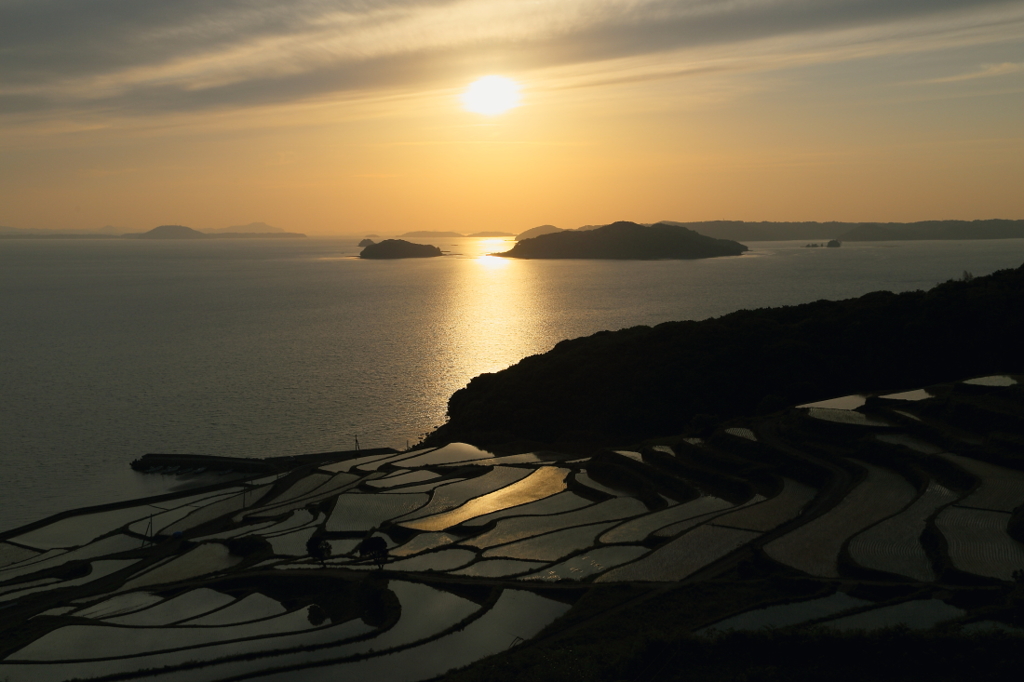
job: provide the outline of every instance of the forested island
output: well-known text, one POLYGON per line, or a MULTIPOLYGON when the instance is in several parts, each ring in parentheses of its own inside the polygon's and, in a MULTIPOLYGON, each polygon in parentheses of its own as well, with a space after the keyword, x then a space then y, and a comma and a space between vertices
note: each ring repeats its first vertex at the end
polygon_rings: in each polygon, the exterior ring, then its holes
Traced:
POLYGON ((747 251, 747 247, 734 241, 711 238, 684 227, 662 223, 646 225, 625 221, 619 221, 593 230, 583 231, 559 231, 519 240, 510 251, 493 255, 512 258, 533 259, 619 259, 623 260, 692 259, 739 255, 747 251))
POLYGON ((769 412, 784 406, 872 388, 916 386, 967 376, 1024 369, 1019 339, 1024 338, 1024 270, 1024 266, 982 277, 950 281, 930 290, 896 294, 882 291, 843 301, 820 301, 797 306, 741 311, 701 321, 668 322, 653 327, 641 326, 560 342, 548 353, 532 356, 501 372, 478 376, 449 399, 449 421, 427 437, 427 444, 460 440, 486 446, 509 442, 611 444, 681 432, 728 417, 769 412))
POLYGON ((365 259, 394 259, 439 257, 443 255, 441 250, 437 246, 412 243, 402 239, 387 239, 377 243, 371 243, 364 248, 359 257, 365 259))

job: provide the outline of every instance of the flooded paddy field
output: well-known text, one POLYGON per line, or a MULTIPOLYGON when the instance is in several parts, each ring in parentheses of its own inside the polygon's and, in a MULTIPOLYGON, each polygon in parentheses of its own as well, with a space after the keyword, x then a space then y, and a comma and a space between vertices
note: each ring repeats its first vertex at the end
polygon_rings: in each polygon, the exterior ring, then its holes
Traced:
POLYGON ((996 419, 1007 423, 997 432, 1010 435, 1024 408, 1022 384, 991 380, 886 390, 719 425, 710 431, 589 453, 490 452, 463 442, 409 452, 351 452, 312 456, 202 490, 67 514, 0 535, 0 677, 11 681, 85 679, 227 680, 428 679, 499 652, 517 652, 530 637, 557 638, 567 624, 600 622, 609 612, 660 614, 662 600, 692 595, 675 626, 698 638, 731 631, 873 631, 894 626, 950 632, 996 622, 1010 629, 1022 598, 1024 459, 1008 436, 986 437, 996 419), (719 472, 747 463, 750 480, 719 472), (967 417, 947 425, 947 414, 966 415, 986 426, 972 429, 967 417))

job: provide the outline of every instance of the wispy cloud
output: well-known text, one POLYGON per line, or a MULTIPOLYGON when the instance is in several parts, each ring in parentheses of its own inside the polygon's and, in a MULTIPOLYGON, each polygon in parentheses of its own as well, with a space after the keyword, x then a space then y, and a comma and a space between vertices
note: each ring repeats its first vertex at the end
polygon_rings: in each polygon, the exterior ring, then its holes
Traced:
POLYGON ((984 65, 980 70, 964 74, 926 80, 925 82, 934 84, 958 82, 985 78, 989 78, 1024 72, 1024 63, 1004 62, 1006 63, 984 65))
MULTIPOLYGON (((920 24, 937 17, 969 25, 1003 12, 1024 20, 1020 0, 534 0, 291 0, 243 0, 148 2, 133 0, 0 0, 0 112, 30 114, 94 110, 122 116, 284 104, 338 94, 426 88, 484 71, 509 70, 518 72, 648 57, 712 46, 742 49, 751 42, 854 30, 886 40, 887 26, 920 24)), ((636 80, 715 67, 663 64, 657 72, 629 75, 636 80)), ((608 73, 609 83, 621 77, 608 73)))

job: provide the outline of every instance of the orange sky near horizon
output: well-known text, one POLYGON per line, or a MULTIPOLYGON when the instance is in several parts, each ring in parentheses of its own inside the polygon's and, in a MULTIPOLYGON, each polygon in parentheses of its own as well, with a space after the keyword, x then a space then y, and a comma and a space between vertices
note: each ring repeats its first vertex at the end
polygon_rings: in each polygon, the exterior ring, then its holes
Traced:
POLYGON ((214 36, 212 10, 187 1, 176 16, 131 16, 138 40, 125 40, 117 55, 88 52, 95 39, 72 26, 52 26, 26 9, 5 24, 30 28, 34 43, 10 47, 14 68, 0 76, 0 226, 85 230, 111 225, 138 232, 169 222, 207 230, 258 221, 311 235, 397 234, 411 230, 502 231, 517 233, 546 222, 565 228, 623 220, 909 221, 1024 217, 1024 3, 893 0, 891 12, 857 1, 754 0, 739 8, 697 0, 674 2, 610 0, 516 3, 503 0, 399 1, 373 11, 349 1, 324 14, 323 3, 297 2, 286 18, 261 1, 224 5, 237 30, 214 36), (503 75, 521 84, 522 105, 494 117, 465 111, 459 98, 471 81, 489 74, 503 75), (85 51, 62 56, 57 37, 85 51))

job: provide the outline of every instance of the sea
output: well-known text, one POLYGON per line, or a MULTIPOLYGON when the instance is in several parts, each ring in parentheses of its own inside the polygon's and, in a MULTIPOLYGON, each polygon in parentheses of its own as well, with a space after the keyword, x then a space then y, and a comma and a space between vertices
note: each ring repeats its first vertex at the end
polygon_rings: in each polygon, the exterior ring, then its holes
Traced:
POLYGON ((448 252, 443 258, 384 261, 361 261, 356 239, 312 238, 291 240, 152 241, 0 239, 0 533, 62 511, 208 484, 218 479, 209 473, 185 476, 135 473, 128 463, 146 453, 197 453, 247 458, 389 446, 402 450, 445 421, 447 398, 479 374, 499 371, 530 355, 545 352, 562 340, 610 329, 719 316, 737 310, 855 297, 874 290, 903 291, 926 289, 969 272, 976 276, 1024 264, 1024 240, 845 243, 839 248, 805 248, 805 242, 754 242, 743 256, 691 261, 518 260, 489 256, 513 246, 507 239, 426 239, 448 252))

